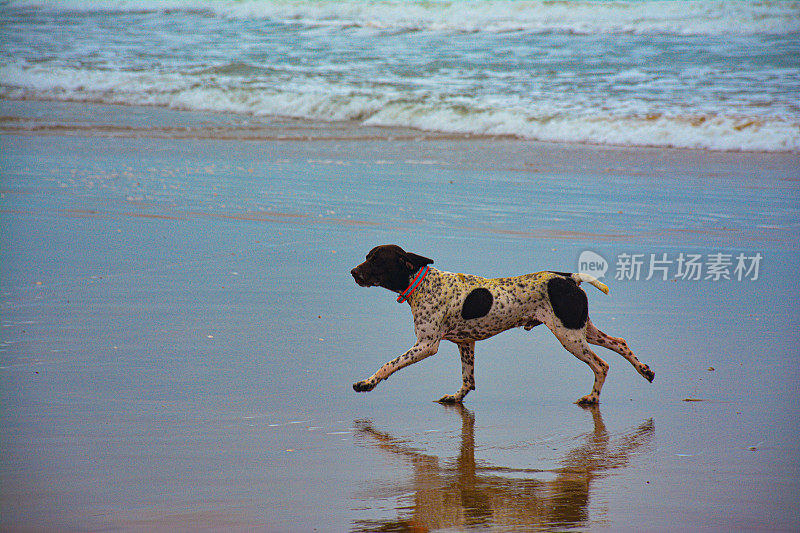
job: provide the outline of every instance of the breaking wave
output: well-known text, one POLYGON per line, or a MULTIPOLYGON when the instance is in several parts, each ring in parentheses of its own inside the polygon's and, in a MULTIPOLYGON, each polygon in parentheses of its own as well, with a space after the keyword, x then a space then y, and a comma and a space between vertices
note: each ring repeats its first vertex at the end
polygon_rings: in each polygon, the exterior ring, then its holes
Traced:
POLYGON ((281 23, 317 26, 357 27, 394 31, 497 32, 517 31, 539 33, 559 32, 581 34, 669 34, 688 35, 787 34, 800 32, 800 3, 793 1, 775 1, 745 2, 737 0, 684 1, 662 0, 629 1, 533 0, 380 0, 374 1, 352 0, 42 0, 9 0, 11 6, 63 12, 201 13, 208 16, 243 19, 265 19, 281 23))
POLYGON ((177 73, 100 71, 10 66, 0 68, 0 99, 33 99, 157 106, 188 110, 286 116, 325 121, 357 121, 366 125, 412 128, 431 131, 480 135, 502 135, 545 141, 723 150, 762 151, 800 151, 800 121, 788 117, 763 115, 751 116, 719 113, 683 114, 668 110, 648 113, 557 109, 551 104, 492 97, 448 97, 345 88, 318 82, 303 85, 296 83, 283 90, 273 88, 225 87, 211 83, 199 83, 196 77, 177 73))

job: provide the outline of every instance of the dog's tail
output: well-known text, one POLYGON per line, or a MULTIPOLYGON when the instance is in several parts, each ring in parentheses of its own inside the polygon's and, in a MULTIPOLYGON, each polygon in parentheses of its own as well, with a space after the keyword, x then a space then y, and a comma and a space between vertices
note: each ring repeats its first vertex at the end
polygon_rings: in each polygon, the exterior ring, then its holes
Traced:
POLYGON ((571 275, 572 279, 578 284, 582 282, 587 282, 594 286, 605 294, 609 294, 609 288, 593 276, 585 273, 576 273, 571 275))

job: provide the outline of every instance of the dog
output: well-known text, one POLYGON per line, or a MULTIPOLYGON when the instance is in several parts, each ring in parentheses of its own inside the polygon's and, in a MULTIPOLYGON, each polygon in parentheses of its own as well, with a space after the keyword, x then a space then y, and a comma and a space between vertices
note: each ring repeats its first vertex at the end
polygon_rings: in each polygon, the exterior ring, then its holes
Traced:
POLYGON ((512 328, 521 327, 528 330, 544 323, 567 350, 590 367, 594 375, 594 383, 591 393, 578 399, 576 403, 587 405, 597 404, 610 365, 592 351, 589 344, 602 346, 621 354, 646 379, 652 383, 655 373, 638 360, 623 339, 609 336, 598 329, 589 319, 587 295, 578 285, 586 281, 608 295, 608 287, 589 274, 546 271, 512 277, 490 279, 472 275, 440 271, 430 266, 433 260, 404 250, 398 245, 382 245, 374 248, 367 254, 365 261, 350 271, 355 281, 361 287, 379 286, 399 294, 397 302, 408 302, 412 311, 417 342, 405 353, 381 366, 371 377, 353 384, 355 392, 368 392, 395 372, 436 353, 441 340, 451 341, 459 347, 462 367, 462 385, 458 391, 439 399, 439 403, 460 403, 471 390, 475 390, 474 367, 475 342, 485 339, 512 328))

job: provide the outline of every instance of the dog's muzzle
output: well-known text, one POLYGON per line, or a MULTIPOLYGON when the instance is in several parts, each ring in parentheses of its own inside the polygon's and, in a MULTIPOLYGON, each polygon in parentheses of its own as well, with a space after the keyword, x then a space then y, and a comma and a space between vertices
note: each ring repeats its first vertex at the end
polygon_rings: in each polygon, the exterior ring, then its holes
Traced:
POLYGON ((350 273, 353 277, 355 281, 359 286, 366 287, 370 285, 367 281, 363 276, 358 267, 352 269, 350 273))

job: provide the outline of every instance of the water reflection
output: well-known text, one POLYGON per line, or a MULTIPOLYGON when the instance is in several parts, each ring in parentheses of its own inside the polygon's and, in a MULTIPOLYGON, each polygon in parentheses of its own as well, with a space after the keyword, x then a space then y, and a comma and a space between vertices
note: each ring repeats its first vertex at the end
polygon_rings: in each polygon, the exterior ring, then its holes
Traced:
POLYGON ((409 440, 401 441, 373 427, 370 421, 357 421, 358 432, 373 444, 393 456, 403 458, 413 470, 411 482, 389 488, 383 496, 398 495, 403 503, 398 509, 398 519, 355 521, 353 531, 426 531, 447 528, 460 529, 478 526, 530 530, 586 526, 589 519, 589 499, 592 481, 610 470, 624 467, 637 449, 650 442, 654 432, 654 424, 650 419, 634 429, 615 435, 607 431, 597 406, 584 408, 592 414, 593 431, 576 437, 577 444, 558 461, 559 466, 549 470, 512 468, 475 460, 475 415, 463 406, 448 407, 462 418, 460 451, 456 461, 444 460, 415 449, 409 440))

